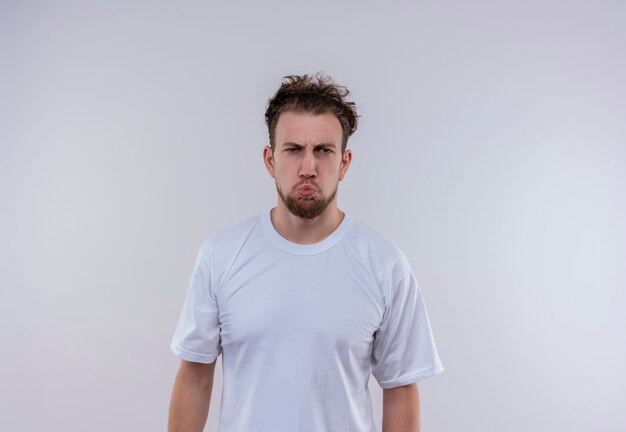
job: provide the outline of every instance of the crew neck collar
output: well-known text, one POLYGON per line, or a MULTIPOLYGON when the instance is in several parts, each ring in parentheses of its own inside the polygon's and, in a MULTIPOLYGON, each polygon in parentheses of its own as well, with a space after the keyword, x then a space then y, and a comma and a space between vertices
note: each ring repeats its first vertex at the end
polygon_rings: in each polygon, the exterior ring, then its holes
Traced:
POLYGON ((261 224, 265 233, 274 244, 281 249, 287 252, 298 255, 315 255, 327 251, 341 240, 347 233, 354 224, 354 220, 349 214, 344 212, 344 218, 335 230, 328 236, 324 239, 316 243, 310 244, 299 244, 288 240, 278 233, 272 223, 270 214, 272 209, 270 208, 261 214, 261 224))

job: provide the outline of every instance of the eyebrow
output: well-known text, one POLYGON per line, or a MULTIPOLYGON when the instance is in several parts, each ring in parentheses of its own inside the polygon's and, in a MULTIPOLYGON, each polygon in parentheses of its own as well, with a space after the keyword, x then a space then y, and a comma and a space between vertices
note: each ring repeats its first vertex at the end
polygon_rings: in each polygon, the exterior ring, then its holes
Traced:
MULTIPOLYGON (((331 148, 336 149, 335 145, 331 143, 321 143, 314 146, 314 149, 323 148, 331 148)), ((303 148, 304 146, 297 143, 292 142, 288 142, 283 144, 283 148, 289 146, 299 148, 303 148)))

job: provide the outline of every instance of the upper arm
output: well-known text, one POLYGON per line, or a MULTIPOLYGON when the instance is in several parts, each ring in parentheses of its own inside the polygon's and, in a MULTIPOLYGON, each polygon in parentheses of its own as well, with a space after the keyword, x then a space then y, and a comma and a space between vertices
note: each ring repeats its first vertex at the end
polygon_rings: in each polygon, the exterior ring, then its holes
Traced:
POLYGON ((203 363, 181 360, 178 372, 177 379, 185 382, 185 383, 199 386, 203 388, 208 388, 212 389, 215 369, 217 359, 211 363, 203 363))
POLYGON ((383 389, 383 423, 382 428, 383 432, 394 431, 420 431, 420 410, 419 395, 417 383, 410 384, 391 388, 383 389))
POLYGON ((409 270, 405 275, 400 277, 398 281, 390 282, 385 301, 385 309, 380 326, 376 332, 373 342, 371 362, 373 375, 383 389, 392 388, 416 382, 443 371, 443 367, 439 359, 432 332, 424 299, 413 272, 409 270))
POLYGON ((170 344, 171 350, 180 358, 189 362, 205 363, 214 362, 221 352, 221 328, 217 300, 213 292, 212 286, 215 282, 212 270, 203 250, 202 246, 198 251, 184 301, 175 331, 170 344))
POLYGON ((383 389, 383 400, 385 401, 406 400, 410 401, 415 402, 419 400, 419 391, 417 382, 409 384, 391 388, 383 389))

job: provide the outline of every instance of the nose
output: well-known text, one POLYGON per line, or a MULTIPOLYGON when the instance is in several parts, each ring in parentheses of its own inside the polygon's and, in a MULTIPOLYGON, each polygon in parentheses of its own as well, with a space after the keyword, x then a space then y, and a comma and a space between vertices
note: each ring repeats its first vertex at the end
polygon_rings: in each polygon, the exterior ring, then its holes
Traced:
POLYGON ((307 149, 302 153, 304 153, 301 166, 299 175, 305 177, 315 177, 316 175, 315 156, 314 158, 313 151, 315 151, 311 149, 307 149))

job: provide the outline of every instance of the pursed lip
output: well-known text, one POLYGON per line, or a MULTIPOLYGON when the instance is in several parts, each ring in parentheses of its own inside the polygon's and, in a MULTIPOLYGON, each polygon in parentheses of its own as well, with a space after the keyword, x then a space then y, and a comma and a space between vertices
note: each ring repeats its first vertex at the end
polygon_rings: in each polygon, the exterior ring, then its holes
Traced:
POLYGON ((310 198, 317 193, 317 189, 316 189, 312 186, 308 184, 301 185, 303 186, 298 187, 297 191, 298 195, 299 195, 304 198, 310 198))

